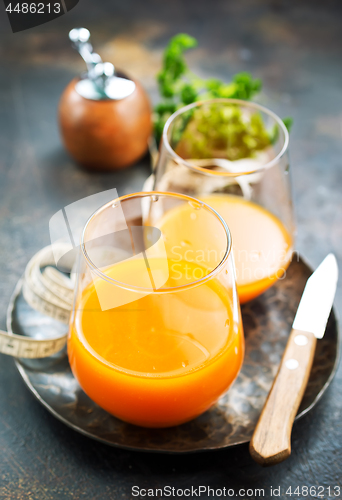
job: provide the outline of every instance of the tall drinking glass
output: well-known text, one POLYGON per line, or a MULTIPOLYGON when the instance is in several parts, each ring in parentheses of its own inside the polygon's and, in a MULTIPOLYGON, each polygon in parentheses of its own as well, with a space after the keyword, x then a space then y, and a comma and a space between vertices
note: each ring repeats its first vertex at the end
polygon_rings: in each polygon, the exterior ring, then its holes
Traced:
POLYGON ((186 422, 207 410, 230 386, 239 372, 243 359, 244 343, 239 304, 236 288, 230 233, 225 221, 209 206, 183 194, 150 192, 126 195, 105 205, 90 217, 83 231, 79 261, 78 276, 68 342, 68 356, 73 373, 88 396, 110 413, 127 422, 148 427, 166 427, 186 422))
POLYGON ((261 294, 283 275, 290 262, 293 250, 294 220, 290 185, 288 152, 289 136, 282 120, 271 111, 257 104, 233 99, 217 99, 192 104, 181 109, 171 116, 164 128, 159 159, 151 188, 164 191, 172 191, 194 196, 213 207, 226 221, 232 233, 238 291, 241 304, 261 294))

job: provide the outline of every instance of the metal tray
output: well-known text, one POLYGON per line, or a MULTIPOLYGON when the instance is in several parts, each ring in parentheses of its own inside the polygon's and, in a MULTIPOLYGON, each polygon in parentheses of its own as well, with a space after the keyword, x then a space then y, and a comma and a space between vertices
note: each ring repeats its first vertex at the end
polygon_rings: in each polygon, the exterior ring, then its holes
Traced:
MULTIPOLYGON (((245 360, 239 376, 231 389, 207 412, 189 423, 166 429, 146 429, 127 424, 110 415, 95 404, 83 391, 71 373, 65 351, 49 358, 38 360, 16 360, 16 365, 25 383, 41 404, 47 408, 54 416, 75 430, 87 436, 117 447, 154 452, 183 453, 225 448, 249 441, 278 367, 298 304, 307 279, 312 271, 302 258, 292 261, 284 279, 279 281, 263 295, 242 307, 242 312, 246 343, 245 360)), ((337 369, 339 353, 339 334, 336 316, 332 310, 324 339, 318 341, 312 370, 307 388, 297 416, 298 419, 314 407, 329 385, 337 369)), ((28 306, 21 293, 22 283, 19 282, 8 307, 7 324, 9 332, 40 338, 53 337, 64 332, 66 326, 39 313, 28 306)))

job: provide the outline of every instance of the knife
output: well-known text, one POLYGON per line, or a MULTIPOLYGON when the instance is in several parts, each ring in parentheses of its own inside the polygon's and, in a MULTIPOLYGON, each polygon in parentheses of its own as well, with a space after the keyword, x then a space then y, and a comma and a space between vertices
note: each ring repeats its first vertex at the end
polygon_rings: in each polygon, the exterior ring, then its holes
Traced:
POLYGON ((306 388, 312 366, 317 340, 323 338, 328 318, 332 307, 337 285, 338 271, 336 259, 333 254, 329 254, 310 277, 307 282, 293 323, 291 332, 276 376, 258 421, 249 446, 250 454, 255 461, 265 466, 277 464, 289 457, 291 453, 291 434, 293 423, 306 388))

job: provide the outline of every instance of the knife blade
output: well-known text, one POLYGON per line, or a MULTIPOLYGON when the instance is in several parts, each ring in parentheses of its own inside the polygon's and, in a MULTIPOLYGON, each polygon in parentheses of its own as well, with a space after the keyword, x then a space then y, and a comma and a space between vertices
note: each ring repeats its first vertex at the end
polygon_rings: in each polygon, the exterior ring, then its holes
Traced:
POLYGON ((327 321, 331 310, 336 290, 338 275, 338 268, 335 256, 333 254, 329 254, 318 267, 308 280, 305 287, 293 324, 293 329, 300 330, 313 333, 317 339, 321 339, 324 335, 327 321))
POLYGON ((286 459, 291 453, 291 434, 293 423, 305 391, 311 370, 317 341, 324 336, 326 326, 336 291, 338 275, 338 268, 336 260, 333 254, 329 254, 307 281, 304 291, 297 310, 290 335, 276 376, 254 431, 249 447, 252 458, 263 466, 276 464, 286 459))

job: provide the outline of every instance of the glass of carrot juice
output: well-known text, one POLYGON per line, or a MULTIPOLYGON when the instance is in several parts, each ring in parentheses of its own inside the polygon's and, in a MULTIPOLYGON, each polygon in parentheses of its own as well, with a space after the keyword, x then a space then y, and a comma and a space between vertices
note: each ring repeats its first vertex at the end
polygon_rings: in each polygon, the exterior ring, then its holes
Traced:
POLYGON ((242 364, 244 352, 244 342, 239 303, 236 287, 230 232, 225 221, 215 210, 203 202, 182 194, 155 192, 146 192, 124 196, 105 205, 90 217, 83 232, 79 257, 78 276, 68 341, 69 362, 74 375, 87 395, 106 411, 127 422, 146 427, 169 427, 191 420, 207 410, 231 385, 237 376, 242 364))
POLYGON ((231 99, 216 99, 191 104, 174 113, 165 124, 159 158, 150 188, 165 191, 178 192, 194 196, 214 208, 226 221, 232 233, 238 292, 241 304, 249 301, 262 293, 283 276, 290 262, 293 250, 294 220, 289 175, 288 147, 289 135, 283 121, 271 111, 255 103, 231 99))

